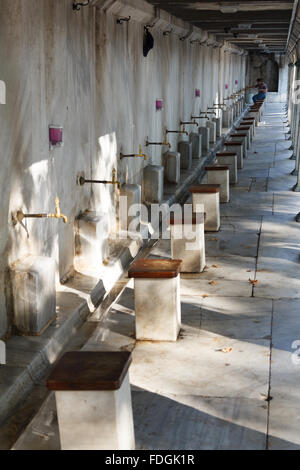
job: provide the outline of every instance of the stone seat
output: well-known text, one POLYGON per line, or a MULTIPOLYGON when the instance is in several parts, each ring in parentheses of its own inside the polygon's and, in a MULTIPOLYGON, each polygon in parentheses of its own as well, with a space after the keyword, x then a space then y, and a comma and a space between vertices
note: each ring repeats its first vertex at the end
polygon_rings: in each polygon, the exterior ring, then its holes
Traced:
POLYGON ((206 265, 205 254, 205 246, 204 225, 206 218, 206 214, 198 212, 199 213, 190 213, 179 218, 177 214, 172 214, 170 219, 171 239, 171 248, 172 258, 176 259, 180 258, 182 261, 181 272, 192 273, 199 273, 203 271, 206 265))
POLYGON ((180 270, 181 260, 161 259, 146 259, 142 258, 144 259, 139 259, 134 262, 129 269, 128 274, 129 278, 172 278, 177 276, 180 270))
POLYGON ((180 330, 181 320, 180 285, 180 271, 182 260, 176 259, 138 259, 132 264, 128 272, 128 278, 134 278, 134 290, 136 333, 136 340, 165 341, 176 341, 180 330))
POLYGON ((200 184, 202 185, 194 186, 190 187, 189 191, 193 194, 208 193, 218 193, 220 185, 218 184, 200 184))
POLYGON ((220 184, 202 184, 197 186, 193 186, 189 189, 192 194, 193 212, 203 212, 203 206, 206 213, 207 217, 205 224, 205 231, 218 231, 220 228, 220 184))
POLYGON ((128 370, 131 363, 131 353, 124 351, 115 351, 109 352, 105 351, 74 351, 65 353, 57 363, 50 375, 47 382, 48 389, 55 391, 56 404, 60 438, 62 450, 133 450, 135 446, 131 396, 128 370))
POLYGON ((184 215, 180 218, 174 214, 170 214, 170 225, 182 224, 182 225, 186 224, 190 224, 194 225, 196 224, 205 222, 206 218, 206 213, 198 213, 193 212, 190 218, 190 216, 184 217, 184 215))
POLYGON ((214 165, 210 166, 206 166, 205 169, 207 173, 207 180, 208 184, 220 184, 220 202, 223 203, 229 202, 230 196, 230 191, 229 187, 230 179, 229 171, 230 169, 228 165, 214 165))
POLYGON ((244 145, 243 141, 226 141, 228 142, 224 142, 224 147, 227 148, 227 147, 236 148, 237 158, 237 165, 238 169, 242 169, 243 167, 243 161, 244 145))
POLYGON ((95 391, 108 390, 116 390, 120 388, 128 370, 132 360, 130 352, 98 352, 78 351, 66 352, 55 366, 47 381, 47 386, 49 390, 60 391, 78 391, 91 390, 95 391))
POLYGON ((230 184, 236 184, 237 182, 237 154, 236 152, 232 152, 226 151, 228 152, 217 152, 216 154, 217 164, 221 164, 222 165, 224 164, 229 167, 229 180, 230 184))

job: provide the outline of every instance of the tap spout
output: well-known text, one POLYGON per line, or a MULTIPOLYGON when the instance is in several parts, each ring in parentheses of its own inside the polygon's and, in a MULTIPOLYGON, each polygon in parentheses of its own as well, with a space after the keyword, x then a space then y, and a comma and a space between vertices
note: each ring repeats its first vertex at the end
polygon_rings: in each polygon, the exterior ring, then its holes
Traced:
POLYGON ((167 143, 167 139, 165 136, 165 140, 162 142, 152 142, 148 141, 148 137, 147 137, 145 145, 146 145, 146 147, 150 146, 151 145, 158 145, 163 146, 165 145, 169 147, 170 149, 171 147, 171 145, 168 141, 167 143))
POLYGON ((64 223, 68 223, 68 217, 65 215, 61 213, 60 204, 59 198, 56 195, 55 202, 55 213, 51 214, 52 213, 46 213, 28 214, 24 214, 21 210, 17 212, 17 221, 21 223, 22 223, 23 219, 26 218, 51 218, 62 219, 64 223))
POLYGON ((180 121, 180 125, 195 125, 199 127, 199 124, 194 120, 192 121, 180 121))
POLYGON ((139 153, 137 154, 126 154, 126 155, 122 153, 120 153, 120 159, 122 160, 124 158, 128 158, 132 157, 130 158, 139 157, 144 158, 145 161, 147 159, 147 155, 143 154, 142 151, 142 147, 140 144, 139 149, 139 153))
POLYGON ((189 135, 188 131, 184 130, 166 130, 166 134, 170 133, 174 133, 183 134, 189 135))
POLYGON ((117 181, 116 176, 116 171, 117 170, 113 169, 112 179, 111 181, 105 180, 101 180, 85 179, 82 175, 79 179, 79 183, 81 186, 87 183, 96 184, 108 184, 117 185, 118 189, 120 189, 121 185, 119 181, 117 181))

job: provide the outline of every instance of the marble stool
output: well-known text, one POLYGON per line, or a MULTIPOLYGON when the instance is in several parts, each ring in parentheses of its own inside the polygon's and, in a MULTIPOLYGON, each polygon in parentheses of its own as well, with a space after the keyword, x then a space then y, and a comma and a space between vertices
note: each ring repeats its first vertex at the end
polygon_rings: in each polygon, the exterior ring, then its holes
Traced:
POLYGON ((255 119, 251 120, 250 118, 245 118, 240 122, 240 126, 250 126, 251 128, 251 134, 253 138, 255 134, 255 119))
POLYGON ((215 165, 211 166, 206 166, 205 169, 207 173, 207 184, 220 184, 220 202, 225 203, 229 202, 230 197, 229 178, 229 166, 215 165))
POLYGON ((199 273, 203 271, 206 263, 205 258, 205 242, 204 231, 205 213, 198 213, 188 214, 179 218, 171 214, 170 222, 171 234, 171 250, 173 259, 182 259, 181 272, 194 273, 199 273))
POLYGON ((233 133, 229 135, 232 142, 242 141, 243 145, 243 157, 244 159, 247 158, 247 149, 248 133, 233 133))
POLYGON ((182 262, 181 260, 161 259, 137 259, 131 266, 128 272, 129 278, 134 278, 135 313, 136 321, 136 340, 163 341, 176 341, 179 333, 181 322, 180 281, 180 269, 182 262))
POLYGON ((243 167, 243 142, 241 141, 236 142, 228 141, 224 143, 224 148, 225 146, 226 151, 235 152, 237 155, 237 167, 238 169, 242 169, 243 167))
POLYGON ((201 206, 201 212, 204 204, 204 211, 206 214, 205 231, 219 231, 220 227, 220 184, 202 184, 200 185, 191 187, 190 191, 192 195, 193 212, 198 212, 201 206))
POLYGON ((233 152, 220 152, 216 153, 216 164, 228 166, 229 170, 229 183, 232 184, 236 184, 238 179, 237 178, 237 154, 233 152))
POLYGON ((241 125, 235 129, 236 134, 247 134, 247 149, 250 149, 252 138, 252 126, 241 125))
POLYGON ((131 397, 128 371, 131 361, 131 353, 126 351, 102 352, 75 351, 65 353, 58 362, 49 376, 47 383, 48 389, 55 391, 57 413, 61 446, 61 450, 135 450, 135 444, 131 397))

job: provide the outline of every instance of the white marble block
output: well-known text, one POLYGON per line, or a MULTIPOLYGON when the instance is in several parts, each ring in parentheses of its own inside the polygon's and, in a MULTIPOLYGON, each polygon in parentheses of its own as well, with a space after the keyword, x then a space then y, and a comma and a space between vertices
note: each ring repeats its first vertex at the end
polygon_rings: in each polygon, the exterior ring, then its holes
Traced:
POLYGON ((219 138, 221 137, 222 133, 222 118, 221 116, 219 117, 212 118, 212 121, 215 122, 216 126, 216 137, 219 138))
POLYGON ((238 142, 242 141, 243 145, 243 157, 244 159, 247 158, 247 148, 248 134, 246 133, 233 133, 235 134, 230 134, 230 140, 233 142, 238 142))
POLYGON ((260 116, 259 111, 250 111, 248 115, 250 117, 254 117, 255 119, 255 124, 257 127, 260 119, 260 116))
POLYGON ((178 151, 180 154, 180 168, 183 169, 190 170, 192 166, 192 142, 188 141, 180 141, 178 144, 178 151))
POLYGON ((176 341, 179 333, 181 322, 180 281, 180 273, 181 260, 161 259, 139 259, 131 265, 127 275, 134 280, 135 314, 136 322, 136 340, 165 341, 176 341))
POLYGON ((241 125, 241 126, 236 128, 235 130, 236 134, 247 134, 247 141, 246 146, 247 144, 247 149, 250 149, 251 145, 252 137, 251 130, 251 126, 247 126, 241 125))
POLYGON ((242 169, 243 167, 243 142, 241 141, 237 142, 233 142, 229 141, 224 143, 224 147, 226 151, 231 152, 235 152, 237 155, 237 167, 238 169, 242 169))
POLYGON ((214 184, 203 184, 198 186, 194 186, 189 189, 192 195, 193 212, 198 212, 200 207, 202 213, 202 205, 204 205, 204 211, 206 214, 205 227, 205 231, 219 231, 220 227, 220 197, 219 193, 220 189, 220 185, 214 184))
POLYGON ((206 166, 207 184, 216 184, 220 185, 220 202, 225 203, 229 202, 230 197, 229 174, 229 166, 213 165, 215 166, 206 166))
POLYGON ((189 137, 190 141, 192 144, 192 158, 198 160, 201 158, 202 154, 202 136, 198 133, 192 132, 189 137))
POLYGON ((180 180, 180 152, 166 151, 163 156, 164 166, 164 172, 165 178, 169 183, 174 184, 178 184, 180 180))
POLYGON ((181 217, 180 220, 173 216, 170 222, 171 234, 171 251, 173 259, 181 259, 182 263, 180 271, 190 273, 199 273, 203 271, 206 264, 205 255, 204 221, 205 217, 204 213, 197 213, 195 214, 190 214, 186 217, 181 217))
POLYGON ((135 450, 135 444, 131 396, 128 368, 131 362, 131 354, 124 351, 102 352, 75 351, 66 353, 59 361, 50 375, 47 384, 48 388, 55 391, 56 404, 60 438, 61 450, 135 450))
POLYGON ((255 134, 255 120, 247 120, 245 117, 240 123, 240 127, 249 126, 250 126, 251 130, 251 142, 255 134))
POLYGON ((202 149, 203 153, 205 153, 209 150, 210 136, 210 128, 202 126, 199 126, 198 131, 201 136, 202 144, 202 149))
POLYGON ((224 165, 229 167, 229 180, 230 184, 236 184, 238 180, 237 175, 237 154, 233 152, 220 152, 216 154, 216 164, 220 165, 224 165))
POLYGON ((56 269, 55 262, 52 258, 41 256, 29 256, 23 260, 15 263, 11 267, 11 272, 10 272, 13 314, 13 322, 18 331, 26 335, 41 335, 45 330, 56 317, 56 299, 55 276, 56 269))
POLYGON ((107 257, 109 252, 108 238, 109 226, 107 214, 93 211, 85 211, 76 218, 75 223, 75 228, 76 232, 75 237, 75 252, 76 256, 75 261, 75 268, 79 270, 79 271, 86 268, 91 269, 99 269, 100 266, 107 257))
POLYGON ((216 122, 211 121, 207 121, 206 123, 206 127, 210 129, 210 137, 209 142, 211 143, 215 143, 216 141, 216 122))
POLYGON ((163 196, 164 166, 154 165, 148 165, 144 170, 143 175, 144 179, 143 183, 144 187, 144 199, 146 203, 161 203, 163 196))

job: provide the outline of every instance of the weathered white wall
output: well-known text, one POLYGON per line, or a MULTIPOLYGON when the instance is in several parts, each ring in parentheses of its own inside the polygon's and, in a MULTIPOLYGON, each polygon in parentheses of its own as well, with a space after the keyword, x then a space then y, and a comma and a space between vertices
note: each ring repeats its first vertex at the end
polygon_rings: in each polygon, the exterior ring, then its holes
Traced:
MULTIPOLYGON (((139 143, 144 146, 146 136, 156 141, 162 139, 165 129, 178 129, 180 119, 188 120, 191 114, 207 107, 240 88, 244 79, 245 58, 219 49, 179 40, 178 35, 163 36, 161 31, 153 31, 155 46, 146 59, 142 53, 143 23, 135 21, 117 25, 115 16, 93 8, 85 8, 78 12, 72 11, 72 0, 1 0, 0 19, 0 79, 5 81, 7 89, 6 105, 0 105, 1 191, 0 226, 0 338, 7 332, 10 313, 6 309, 5 274, 10 264, 30 253, 55 257, 58 268, 58 280, 72 272, 74 253, 74 217, 87 208, 107 213, 114 230, 114 212, 117 202, 117 193, 115 188, 100 185, 79 187, 76 183, 77 175, 82 171, 88 177, 111 180, 112 168, 116 168, 120 182, 141 183, 144 164, 161 163, 162 148, 148 147, 149 160, 131 159, 120 161, 118 152, 129 153, 137 152, 139 143), (26 220, 29 238, 24 228, 11 222, 11 214, 20 209, 26 212, 53 212, 55 195, 60 197, 62 211, 70 218, 68 226, 57 220, 26 220), (49 150, 48 127, 51 123, 64 126, 64 148, 49 150), (164 100, 163 112, 155 111, 155 101, 158 97, 164 100), (195 98, 195 88, 201 88, 201 98, 195 98), (236 88, 232 82, 236 77, 240 82, 236 88), (224 83, 229 83, 231 89, 224 91, 224 83)), ((174 149, 179 137, 168 135, 174 149)))

